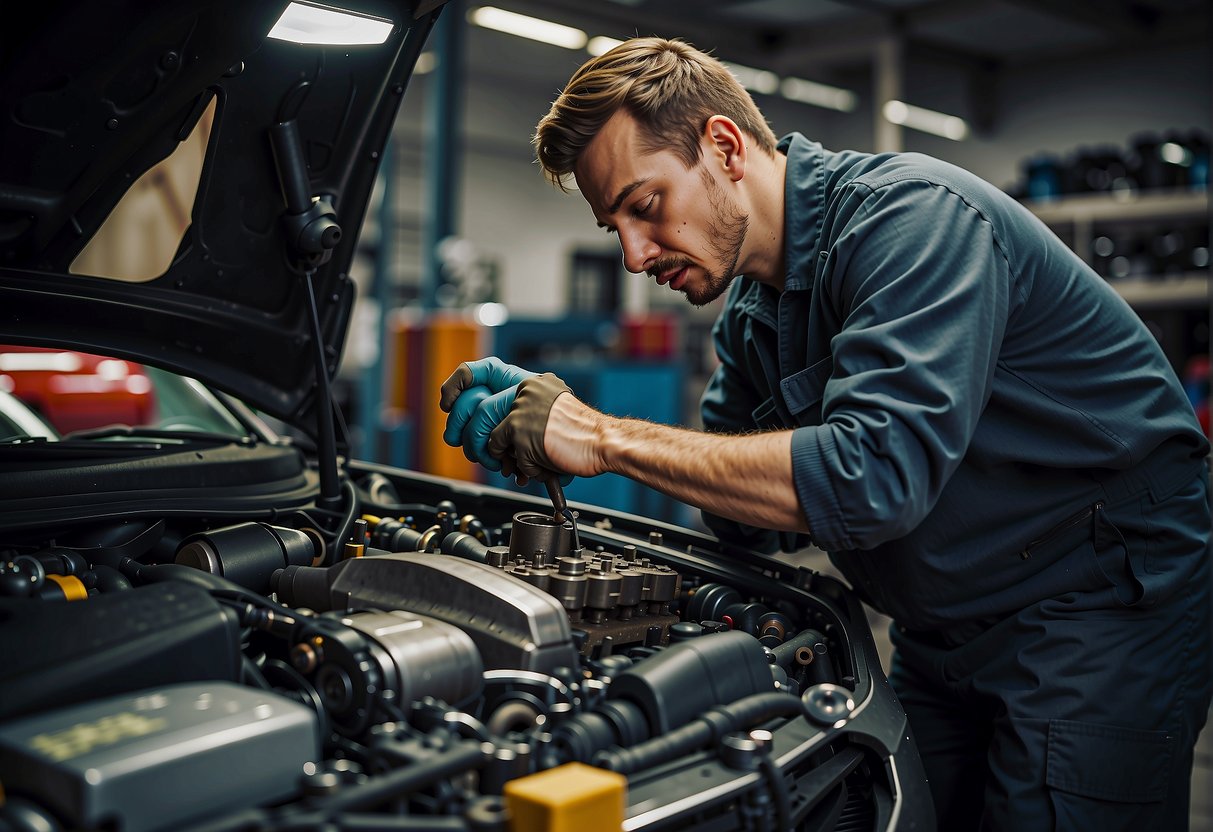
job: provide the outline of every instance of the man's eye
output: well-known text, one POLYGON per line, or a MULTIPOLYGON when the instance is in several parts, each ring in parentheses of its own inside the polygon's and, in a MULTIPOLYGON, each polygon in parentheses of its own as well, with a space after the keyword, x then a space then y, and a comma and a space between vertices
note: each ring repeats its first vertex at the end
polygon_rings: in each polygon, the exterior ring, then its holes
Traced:
POLYGON ((643 216, 649 212, 655 200, 655 195, 651 195, 643 204, 639 204, 633 209, 636 216, 643 216))
POLYGON ((609 234, 614 234, 616 233, 616 229, 614 227, 606 226, 605 225, 604 230, 609 234))

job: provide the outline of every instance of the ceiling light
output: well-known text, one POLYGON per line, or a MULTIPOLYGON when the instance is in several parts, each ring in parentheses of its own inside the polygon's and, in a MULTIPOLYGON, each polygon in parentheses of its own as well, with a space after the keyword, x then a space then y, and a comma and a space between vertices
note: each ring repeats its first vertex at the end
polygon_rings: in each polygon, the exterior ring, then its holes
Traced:
POLYGON ((958 117, 912 105, 896 100, 890 100, 885 103, 882 109, 883 115, 889 122, 958 141, 967 137, 969 132, 967 123, 958 117))
POLYGON ((586 47, 588 38, 585 31, 536 18, 488 6, 471 9, 468 13, 468 20, 478 26, 574 50, 586 47))
POLYGON ((604 36, 597 36, 590 39, 586 47, 588 52, 592 55, 599 56, 622 44, 624 41, 617 39, 604 36))
POLYGON ((781 95, 785 98, 803 103, 844 112, 852 112, 858 104, 858 96, 849 90, 795 77, 787 77, 782 80, 779 89, 781 95))
POLYGON ((775 73, 732 63, 724 62, 726 67, 747 90, 763 94, 773 94, 779 90, 779 78, 775 73))
POLYGON ((291 2, 270 31, 267 37, 303 44, 336 45, 370 45, 383 43, 392 32, 394 25, 392 21, 342 9, 301 2, 291 2))
POLYGON ((473 306, 473 316, 477 323, 482 326, 491 327, 503 325, 508 321, 509 315, 507 307, 501 303, 489 302, 473 306))

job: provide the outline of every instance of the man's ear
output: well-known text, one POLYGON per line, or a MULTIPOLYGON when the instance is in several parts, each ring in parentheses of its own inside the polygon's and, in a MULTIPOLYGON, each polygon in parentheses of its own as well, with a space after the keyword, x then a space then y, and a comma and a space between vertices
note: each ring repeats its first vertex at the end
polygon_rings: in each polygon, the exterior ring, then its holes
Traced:
POLYGON ((720 164, 733 181, 740 181, 744 176, 747 154, 746 134, 729 118, 722 115, 713 115, 706 121, 704 138, 709 148, 708 160, 713 164, 720 164))

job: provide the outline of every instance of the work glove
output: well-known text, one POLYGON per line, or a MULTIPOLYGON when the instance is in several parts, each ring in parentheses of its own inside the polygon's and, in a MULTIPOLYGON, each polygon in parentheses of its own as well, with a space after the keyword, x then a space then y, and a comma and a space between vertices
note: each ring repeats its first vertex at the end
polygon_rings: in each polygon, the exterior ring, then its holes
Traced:
MULTIPOLYGON (((506 477, 521 475, 520 484, 525 484, 525 478, 533 476, 545 481, 555 477, 564 487, 574 479, 567 475, 556 476, 553 469, 525 475, 516 464, 513 452, 504 447, 497 456, 487 447, 490 435, 511 411, 522 382, 537 377, 534 373, 506 363, 493 356, 480 360, 462 363, 440 388, 440 407, 448 416, 443 438, 449 446, 462 446, 466 458, 506 477)), ((539 449, 542 454, 542 434, 551 405, 550 400, 543 412, 543 422, 540 426, 539 449)), ((528 453, 528 470, 536 470, 528 453)), ((534 393, 527 396, 528 402, 533 401, 534 393)))
POLYGON ((448 414, 443 440, 453 447, 462 446, 466 458, 496 472, 503 470, 501 461, 487 451, 488 437, 494 428, 505 418, 514 402, 520 382, 536 375, 521 368, 505 363, 494 357, 462 363, 441 386, 440 408, 448 414))
MULTIPOLYGON (((490 433, 487 445, 488 454, 503 459, 503 473, 544 480, 550 479, 557 470, 547 455, 544 446, 544 437, 550 412, 557 397, 571 389, 554 374, 545 373, 524 380, 518 384, 516 396, 508 413, 490 433)), ((571 478, 561 477, 562 484, 567 485, 571 478)))

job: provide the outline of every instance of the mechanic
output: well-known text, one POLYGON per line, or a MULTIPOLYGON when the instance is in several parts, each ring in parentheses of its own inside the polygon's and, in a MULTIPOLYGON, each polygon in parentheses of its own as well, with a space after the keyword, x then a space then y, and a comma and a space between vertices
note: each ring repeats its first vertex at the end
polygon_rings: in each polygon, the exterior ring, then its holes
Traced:
POLYGON ((1186 829, 1193 747, 1208 713, 1211 691, 1208 449, 1186 396, 1154 338, 1116 293, 1026 210, 1002 192, 960 168, 922 155, 832 152, 796 133, 777 141, 754 102, 720 62, 680 41, 640 37, 584 64, 539 123, 534 143, 546 176, 565 190, 571 175, 601 227, 618 235, 625 264, 701 305, 728 293, 713 333, 720 364, 701 399, 704 432, 605 415, 580 402, 559 379, 487 359, 461 365, 441 389, 447 440, 480 464, 520 479, 619 473, 700 508, 721 539, 765 551, 820 546, 868 603, 894 618, 891 681, 905 708, 927 771, 941 829, 1186 829))

